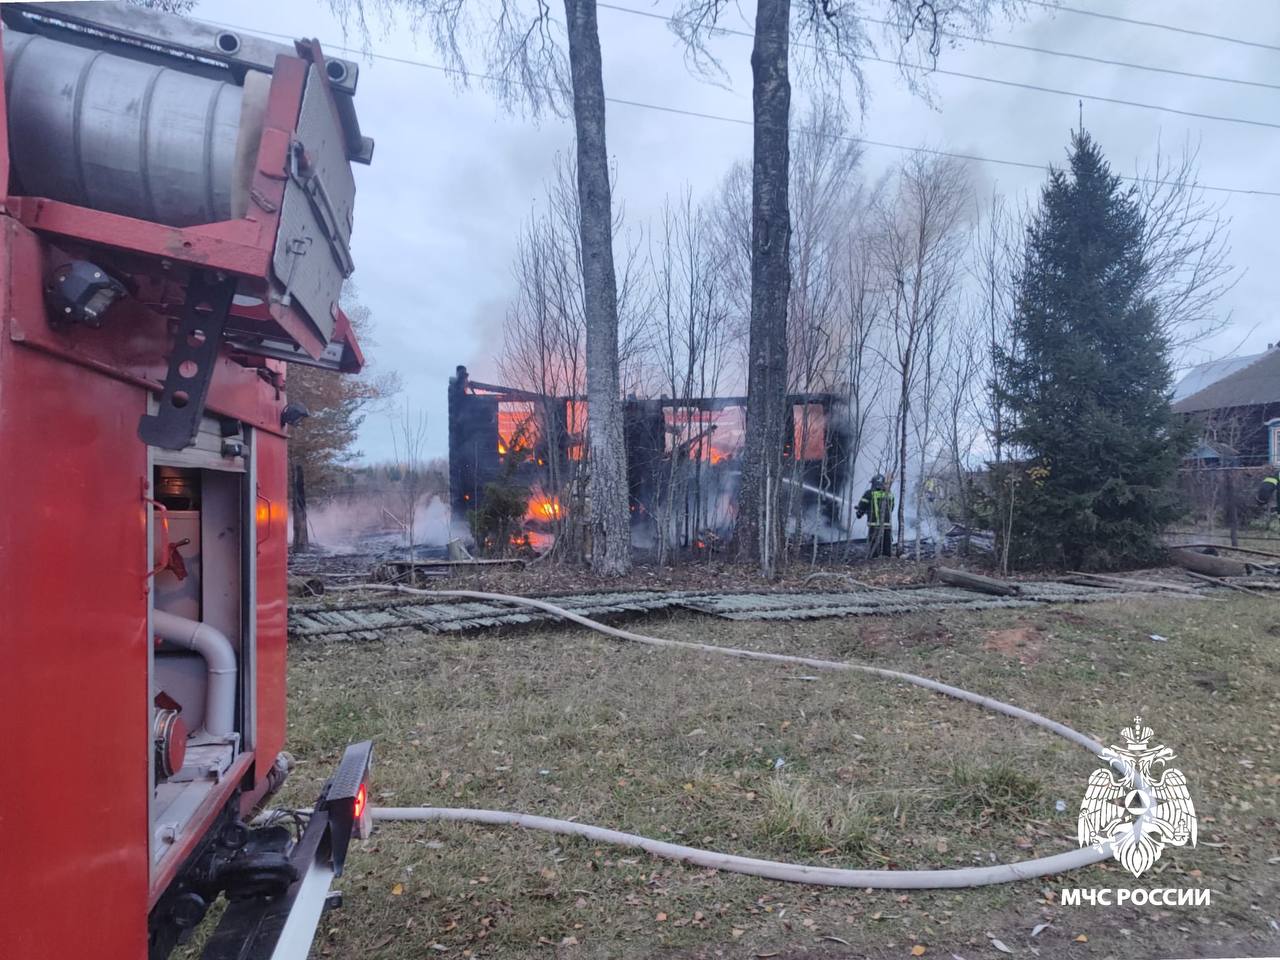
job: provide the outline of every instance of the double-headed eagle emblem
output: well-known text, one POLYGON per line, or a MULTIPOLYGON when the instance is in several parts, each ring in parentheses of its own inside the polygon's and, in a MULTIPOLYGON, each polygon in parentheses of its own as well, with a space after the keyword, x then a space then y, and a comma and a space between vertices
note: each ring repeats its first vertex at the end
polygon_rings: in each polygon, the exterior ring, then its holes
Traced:
POLYGON ((1078 839, 1081 846, 1092 845, 1101 850, 1109 842, 1114 857, 1136 877, 1149 868, 1161 855, 1166 845, 1196 845, 1197 817, 1182 771, 1167 766, 1176 754, 1164 744, 1151 746, 1154 731, 1135 716, 1132 726, 1121 731, 1127 746, 1111 746, 1098 755, 1108 766, 1093 772, 1078 816, 1078 839))

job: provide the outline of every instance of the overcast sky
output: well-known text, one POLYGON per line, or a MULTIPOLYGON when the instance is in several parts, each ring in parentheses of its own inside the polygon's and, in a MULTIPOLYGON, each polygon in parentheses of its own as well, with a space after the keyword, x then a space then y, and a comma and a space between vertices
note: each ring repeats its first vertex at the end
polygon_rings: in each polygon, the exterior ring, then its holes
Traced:
MULTIPOLYGON (((536 123, 507 112, 483 89, 460 90, 446 74, 412 65, 364 58, 357 100, 362 127, 377 143, 373 166, 356 168, 358 188, 354 252, 360 297, 376 317, 376 345, 367 352, 381 368, 398 370, 405 384, 404 401, 428 413, 431 455, 446 454, 446 383, 457 363, 467 364, 475 375, 493 374, 505 306, 512 295, 511 262, 518 228, 540 196, 558 151, 571 149, 571 124, 551 117, 536 123)), ((906 90, 893 67, 871 63, 864 68, 871 98, 859 132, 868 139, 1034 163, 1061 162, 1079 111, 1075 98, 943 75, 932 79, 933 106, 906 90)), ((643 222, 687 183, 698 197, 714 190, 732 161, 750 156, 750 126, 610 103, 607 146, 619 172, 615 202, 625 203, 629 221, 643 222)), ((940 68, 1208 114, 1280 123, 1280 90, 1174 77, 974 43, 942 52, 940 68)), ((729 76, 720 86, 689 72, 678 42, 662 21, 602 8, 599 15, 607 96, 750 120, 749 38, 728 36, 713 42, 729 76)), ((1162 143, 1177 148, 1188 136, 1201 144, 1201 181, 1207 185, 1280 191, 1280 129, 1229 123, 1085 99, 1083 120, 1119 173, 1129 174, 1162 143)), ((997 24, 990 38, 1062 51, 1280 85, 1280 52, 1031 6, 1022 22, 997 24)), ((1280 198, 1221 193, 1231 225, 1232 258, 1244 274, 1220 307, 1232 326, 1206 345, 1202 357, 1260 350, 1280 338, 1280 321, 1273 308, 1280 293, 1275 237, 1280 198)), ((1070 0, 1073 6, 1243 39, 1280 39, 1280 4, 1267 0, 1211 4, 1190 0, 1070 0)), ((246 28, 343 42, 343 31, 324 3, 313 0, 202 0, 194 15, 246 28)), ((1045 175, 1035 170, 974 161, 970 169, 980 197, 995 186, 1015 199, 1032 198, 1045 175)), ((429 42, 401 26, 372 37, 373 52, 439 64, 429 42)), ((388 416, 375 414, 365 422, 359 444, 365 460, 385 459, 391 452, 388 416)), ((901 151, 869 146, 863 165, 872 179, 902 159, 901 151)), ((667 15, 674 0, 618 0, 619 5, 667 15)), ((804 109, 809 94, 802 86, 793 92, 793 115, 804 109)), ((734 7, 725 25, 750 29, 734 7)))

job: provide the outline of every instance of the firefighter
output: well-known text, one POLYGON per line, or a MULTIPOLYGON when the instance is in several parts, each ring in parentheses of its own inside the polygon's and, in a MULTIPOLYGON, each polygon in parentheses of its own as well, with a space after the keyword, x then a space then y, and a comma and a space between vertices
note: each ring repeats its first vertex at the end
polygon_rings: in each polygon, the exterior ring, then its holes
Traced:
POLYGON ((894 504, 893 495, 887 490, 886 479, 883 475, 877 474, 872 478, 870 487, 861 498, 856 508, 857 518, 867 517, 868 525, 868 556, 872 558, 879 556, 892 556, 892 539, 891 516, 894 504))
POLYGON ((1280 475, 1274 474, 1263 479, 1257 491, 1256 496, 1258 504, 1263 505, 1274 498, 1276 514, 1280 514, 1280 475))

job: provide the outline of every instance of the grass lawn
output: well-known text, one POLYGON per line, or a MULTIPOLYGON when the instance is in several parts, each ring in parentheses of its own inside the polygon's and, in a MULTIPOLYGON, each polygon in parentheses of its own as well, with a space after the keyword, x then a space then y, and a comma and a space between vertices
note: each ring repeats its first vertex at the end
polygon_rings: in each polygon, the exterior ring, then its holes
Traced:
MULTIPOLYGON (((312 956, 376 958, 473 957, 993 957, 1012 956, 1134 957, 1280 954, 1280 771, 1274 753, 1280 734, 1280 603, 1234 594, 1226 601, 1149 599, 1069 607, 799 623, 735 623, 685 614, 649 618, 632 629, 668 637, 857 661, 923 674, 1035 710, 1112 744, 1137 712, 1178 755, 1200 818, 1198 848, 1168 848, 1151 872, 1134 881, 1113 861, 1063 876, 979 889, 909 892, 826 889, 709 872, 627 850, 529 831, 463 825, 383 824, 354 848, 341 881, 346 907, 324 919, 312 956), (1062 887, 1211 887, 1210 908, 1059 906, 1062 887)), ((290 653, 290 748, 301 760, 281 802, 307 805, 348 741, 375 738, 374 804, 489 807, 564 817, 724 852, 848 867, 955 867, 1032 858, 1075 848, 1075 816, 1095 759, 1048 732, 920 689, 860 675, 835 674, 622 644, 580 629, 543 628, 457 637, 391 636, 379 643, 297 642, 290 653)))

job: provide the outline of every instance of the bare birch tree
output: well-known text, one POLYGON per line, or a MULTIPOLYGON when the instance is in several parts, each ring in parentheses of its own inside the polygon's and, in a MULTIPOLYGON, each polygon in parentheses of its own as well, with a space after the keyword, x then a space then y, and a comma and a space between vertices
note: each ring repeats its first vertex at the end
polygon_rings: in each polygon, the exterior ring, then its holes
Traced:
POLYGON ((1198 180, 1198 146, 1187 140, 1176 153, 1169 153, 1158 143, 1154 158, 1137 176, 1136 192, 1144 223, 1143 246, 1149 266, 1144 294, 1157 308, 1163 332, 1173 350, 1181 353, 1222 329, 1231 321, 1229 316, 1217 312, 1218 301, 1233 288, 1240 275, 1230 261, 1229 233, 1230 219, 1224 213, 1224 201, 1213 202, 1198 180))
POLYGON ((964 529, 960 546, 961 555, 968 555, 973 517, 972 486, 969 479, 974 451, 983 432, 981 413, 985 375, 989 366, 989 356, 981 324, 982 316, 976 313, 960 313, 946 331, 939 405, 942 460, 950 493, 944 500, 964 529))
POLYGON ((1011 464, 1006 463, 1007 437, 1014 425, 1006 400, 1007 390, 1002 367, 992 361, 1000 349, 1012 356, 1020 355, 1013 324, 1017 284, 1016 280, 1024 229, 1021 216, 1012 209, 1004 196, 994 189, 974 231, 973 256, 970 265, 971 276, 972 310, 984 341, 982 364, 982 388, 976 412, 991 452, 987 470, 986 495, 990 502, 995 551, 1001 572, 1006 574, 1019 477, 1011 464))
MULTIPOLYGON (((557 557, 577 557, 585 542, 577 535, 588 500, 586 494, 587 466, 580 457, 563 457, 563 451, 585 449, 580 399, 586 392, 586 313, 576 171, 573 159, 559 155, 542 204, 529 217, 520 233, 513 270, 517 295, 508 310, 498 365, 506 384, 540 395, 533 412, 537 431, 547 451, 548 493, 557 496, 565 508, 555 520, 557 557)), ((617 261, 622 266, 618 281, 618 310, 620 317, 619 365, 633 385, 640 379, 642 319, 646 313, 639 239, 627 231, 621 209, 614 212, 612 231, 617 261)))
POLYGON ((404 525, 406 544, 406 554, 410 569, 411 583, 416 585, 416 558, 415 551, 416 525, 419 503, 427 489, 427 474, 425 456, 427 436, 427 418, 425 412, 413 411, 407 403, 398 418, 392 420, 393 459, 398 477, 398 488, 401 505, 401 520, 404 525))
POLYGON ((668 533, 676 532, 675 544, 688 546, 707 522, 706 467, 711 457, 717 424, 700 399, 717 395, 730 344, 719 258, 711 238, 710 215, 695 204, 688 188, 675 204, 668 196, 649 242, 653 267, 650 350, 663 395, 672 399, 670 423, 665 424, 669 453, 657 514, 659 561, 667 559, 668 533))
MULTIPOLYGON (((860 146, 846 135, 846 120, 838 104, 828 98, 820 98, 812 104, 793 137, 791 173, 792 277, 788 311, 788 390, 793 393, 836 392, 844 363, 846 327, 841 307, 842 271, 852 226, 861 214, 860 146)), ((825 454, 825 431, 830 425, 808 403, 791 411, 783 428, 793 432, 794 455, 786 482, 785 513, 792 523, 791 541, 798 541, 804 519, 800 451, 809 451, 820 430, 824 433, 822 472, 831 470, 825 454)))
MULTIPOLYGON (((512 270, 517 293, 508 310, 498 366, 507 384, 554 397, 586 393, 585 353, 586 315, 575 163, 571 158, 558 154, 552 179, 547 183, 545 197, 521 228, 512 270)), ((615 262, 618 266, 619 364, 623 384, 635 390, 643 378, 644 329, 648 308, 641 232, 629 229, 621 208, 614 211, 612 231, 615 262)))
POLYGON ((988 360, 999 346, 1016 353, 1016 345, 1012 343, 1013 316, 1016 288, 1016 265, 1022 228, 1012 213, 1004 196, 993 190, 990 200, 979 218, 973 234, 972 258, 969 267, 971 274, 972 309, 986 345, 984 395, 979 410, 996 465, 1004 460, 1005 435, 1009 427, 1001 371, 988 360))
POLYGON ((914 403, 924 385, 924 411, 927 417, 932 396, 933 354, 939 324, 957 292, 965 236, 960 229, 968 199, 968 181, 964 168, 953 159, 917 153, 906 159, 899 172, 896 190, 879 205, 876 256, 890 289, 889 332, 884 355, 897 379, 898 399, 893 426, 898 441, 896 468, 898 488, 897 525, 901 544, 905 531, 905 515, 910 464, 908 445, 913 426, 914 403))
POLYGON ((849 451, 844 467, 847 479, 842 516, 845 530, 852 528, 858 492, 854 485, 859 478, 859 464, 863 457, 863 451, 871 442, 883 416, 888 365, 878 360, 877 353, 889 314, 889 298, 886 286, 878 270, 874 251, 876 238, 863 229, 849 238, 846 247, 840 289, 844 328, 843 340, 845 351, 843 374, 846 384, 844 417, 849 451))
POLYGON ((734 351, 730 359, 732 388, 737 393, 745 392, 751 303, 751 166, 743 161, 737 161, 730 167, 713 199, 710 217, 710 235, 722 273, 722 287, 728 311, 727 324, 733 339, 734 351))

